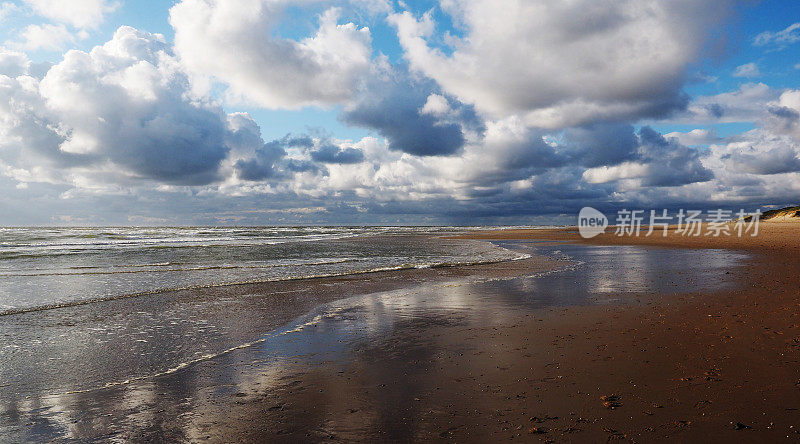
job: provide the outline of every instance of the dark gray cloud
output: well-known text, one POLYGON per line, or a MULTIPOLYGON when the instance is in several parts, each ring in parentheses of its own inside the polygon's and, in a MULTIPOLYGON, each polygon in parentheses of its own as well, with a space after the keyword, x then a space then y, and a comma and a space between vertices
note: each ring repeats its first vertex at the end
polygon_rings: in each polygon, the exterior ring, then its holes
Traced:
POLYGON ((310 162, 294 159, 286 159, 287 149, 292 148, 308 149, 314 146, 313 138, 304 135, 297 137, 288 135, 283 138, 264 143, 256 149, 253 157, 237 160, 234 166, 237 175, 240 179, 250 181, 261 181, 269 179, 286 179, 289 172, 302 172, 318 170, 317 166, 310 162))
POLYGON ((587 167, 591 167, 615 165, 623 162, 636 159, 639 141, 632 126, 625 124, 595 124, 588 126, 567 129, 564 133, 564 144, 558 149, 571 163, 587 167))
POLYGON ((351 164, 363 162, 365 158, 363 151, 355 148, 342 148, 328 143, 310 152, 311 157, 315 162, 341 164, 351 164))
POLYGON ((649 173, 643 180, 643 187, 669 187, 709 181, 714 178, 714 173, 702 165, 700 152, 696 149, 685 146, 679 143, 674 139, 667 140, 659 133, 646 126, 640 129, 639 136, 640 141, 639 154, 640 158, 650 164, 649 173))
POLYGON ((278 176, 280 173, 277 167, 279 162, 286 156, 286 152, 282 145, 279 141, 273 141, 263 145, 255 151, 255 155, 249 159, 240 159, 235 164, 235 169, 239 178, 243 180, 252 181, 260 181, 278 176))
POLYGON ((222 160, 226 158, 230 148, 224 143, 227 130, 224 115, 206 110, 172 98, 163 102, 164 108, 151 111, 138 118, 134 117, 119 124, 113 124, 104 129, 108 159, 143 177, 169 183, 188 185, 199 185, 208 184, 221 179, 218 171, 222 160))
POLYGON ((784 146, 771 149, 771 150, 755 154, 737 153, 732 154, 726 157, 730 168, 746 173, 761 175, 770 175, 800 171, 800 161, 795 150, 788 146, 784 146))
POLYGON ((768 112, 773 116, 777 117, 781 119, 792 120, 796 120, 800 119, 800 112, 791 108, 787 107, 776 106, 768 107, 768 112))
POLYGON ((397 70, 385 78, 372 81, 353 106, 345 110, 341 117, 345 123, 373 129, 389 141, 389 148, 419 156, 452 155, 460 151, 466 142, 465 131, 482 131, 483 125, 472 107, 462 104, 452 99, 447 99, 449 109, 441 114, 421 112, 430 95, 441 93, 433 81, 422 79, 412 79, 407 73, 397 70))
POLYGON ((712 103, 703 106, 707 110, 708 114, 718 119, 723 117, 725 113, 725 107, 717 103, 712 103))

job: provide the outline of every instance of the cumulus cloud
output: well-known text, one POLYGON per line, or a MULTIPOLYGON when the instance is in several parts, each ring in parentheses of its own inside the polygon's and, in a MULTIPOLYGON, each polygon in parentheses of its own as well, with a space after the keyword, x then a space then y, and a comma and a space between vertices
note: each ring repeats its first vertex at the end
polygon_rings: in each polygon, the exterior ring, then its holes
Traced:
POLYGON ((315 146, 315 141, 308 136, 293 137, 289 135, 264 144, 258 135, 260 146, 254 150, 253 155, 236 161, 234 167, 238 178, 247 181, 283 180, 291 178, 293 173, 301 172, 318 171, 318 166, 306 160, 294 158, 287 158, 287 150, 294 149, 299 149, 303 152, 315 146))
POLYGON ((714 176, 713 172, 702 164, 700 150, 684 146, 673 140, 666 139, 662 135, 648 127, 643 127, 639 133, 640 144, 639 155, 650 167, 650 174, 643 179, 643 187, 668 187, 684 185, 693 183, 710 181, 714 176))
POLYGON ((445 50, 437 43, 436 24, 431 13, 416 17, 408 12, 393 14, 389 19, 396 28, 406 58, 413 69, 435 79, 447 93, 476 106, 479 111, 496 118, 519 114, 530 125, 551 128, 582 125, 596 121, 663 116, 686 105, 687 99, 681 90, 688 66, 697 57, 706 41, 709 26, 727 13, 730 2, 725 0, 705 2, 650 0, 644 1, 597 2, 592 0, 566 2, 507 0, 446 0, 441 6, 463 30, 463 37, 450 36, 445 50))
POLYGON ((188 84, 163 37, 122 26, 110 41, 88 52, 68 51, 61 62, 53 66, 41 80, 25 75, 15 77, 1 76, 4 108, 0 112, 0 132, 4 135, 0 155, 8 174, 23 182, 40 181, 90 187, 98 184, 134 182, 144 179, 163 183, 197 185, 219 181, 218 168, 230 149, 226 142, 229 132, 227 117, 220 108, 190 96, 188 84))
POLYGON ((613 165, 632 160, 636 157, 639 142, 632 126, 623 124, 596 124, 588 126, 566 129, 564 136, 564 143, 561 150, 573 163, 588 167, 606 166, 613 165))
POLYGON ((769 175, 800 171, 800 159, 797 158, 798 154, 791 144, 784 144, 765 150, 763 145, 748 145, 742 146, 729 156, 726 159, 729 168, 736 169, 742 172, 760 175, 769 175))
POLYGON ((20 34, 21 40, 7 42, 6 45, 13 48, 28 51, 42 50, 53 51, 57 51, 62 50, 72 43, 76 42, 79 37, 62 24, 44 24, 40 25, 32 24, 25 27, 20 34))
POLYGON ((767 125, 774 133, 792 136, 800 144, 800 90, 786 90, 781 95, 778 100, 772 103, 768 107, 768 112, 767 125))
POLYGON ((719 136, 714 129, 697 128, 685 133, 679 132, 673 132, 663 135, 668 139, 677 139, 679 143, 690 146, 697 145, 708 145, 722 142, 723 138, 719 136))
POLYGON ((451 155, 459 152, 466 142, 468 133, 481 133, 483 124, 472 108, 438 94, 439 90, 436 84, 426 79, 417 79, 400 70, 393 70, 372 80, 354 103, 347 107, 342 115, 342 120, 349 124, 370 128, 375 130, 389 141, 389 148, 418 156, 451 155))
POLYGON ((771 88, 763 83, 747 83, 742 85, 736 90, 711 96, 701 96, 692 101, 686 112, 670 120, 676 122, 697 124, 710 123, 747 122, 762 120, 769 103, 777 100, 781 92, 771 88))
POLYGON ((119 2, 106 0, 71 0, 67 1, 59 0, 24 0, 37 14, 57 22, 62 23, 78 28, 94 28, 101 24, 106 14, 112 12, 120 6, 119 2))
POLYGON ((701 153, 696 149, 682 145, 675 139, 667 139, 649 127, 643 127, 638 134, 638 144, 635 159, 615 166, 602 166, 588 169, 583 174, 583 178, 590 183, 604 183, 626 179, 637 179, 637 186, 646 187, 673 187, 712 180, 714 176, 713 172, 702 164, 701 153))
MULTIPOLYGON (((734 141, 712 145, 706 161, 707 165, 715 170, 722 179, 722 184, 746 185, 751 187, 765 183, 769 176, 800 172, 800 145, 797 140, 788 135, 777 134, 765 128, 757 128, 740 136, 734 141)), ((767 188, 761 188, 763 194, 767 188)))
POLYGON ((265 0, 183 0, 170 9, 170 22, 175 31, 175 50, 187 70, 199 84, 219 81, 228 86, 231 98, 242 100, 272 109, 284 108, 293 109, 311 105, 328 106, 345 102, 353 96, 364 73, 368 71, 371 63, 371 37, 369 29, 351 23, 339 24, 341 9, 329 8, 319 18, 319 27, 314 35, 298 41, 276 36, 278 21, 289 2, 265 0))
POLYGON ((310 152, 312 160, 322 163, 347 164, 351 164, 363 162, 365 158, 362 150, 357 148, 340 147, 329 143, 327 143, 315 150, 310 152))
POLYGON ((0 51, 0 75, 11 77, 17 77, 23 75, 28 74, 32 63, 24 53, 9 51, 0 51))

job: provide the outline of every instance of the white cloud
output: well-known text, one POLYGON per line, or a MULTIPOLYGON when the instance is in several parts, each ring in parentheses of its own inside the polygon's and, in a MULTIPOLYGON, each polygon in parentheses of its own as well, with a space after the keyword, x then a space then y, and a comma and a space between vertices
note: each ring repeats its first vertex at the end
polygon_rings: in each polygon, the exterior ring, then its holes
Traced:
POLYGON ((761 73, 758 67, 755 63, 746 63, 748 64, 741 65, 736 68, 733 74, 734 77, 742 77, 749 78, 760 77, 761 73))
POLYGON ((594 184, 601 184, 625 179, 640 178, 646 177, 650 171, 649 166, 638 162, 626 162, 622 164, 614 166, 605 166, 587 169, 582 176, 586 182, 594 184))
POLYGON ((16 77, 27 74, 31 66, 31 62, 24 53, 9 51, 4 51, 0 50, 0 75, 3 75, 11 77, 16 77))
POLYGON ((722 140, 713 129, 697 128, 685 133, 677 132, 672 132, 664 135, 665 138, 669 139, 674 138, 678 140, 681 144, 690 146, 697 145, 706 145, 714 143, 718 143, 722 140))
POLYGON ((768 108, 767 126, 773 133, 792 136, 800 144, 800 90, 786 90, 781 95, 777 101, 770 104, 768 108))
POLYGON ((688 66, 701 52, 710 25, 727 13, 729 1, 698 2, 661 0, 606 2, 589 1, 557 2, 541 0, 448 0, 441 3, 443 8, 463 30, 465 36, 449 38, 451 53, 446 53, 433 45, 438 40, 432 15, 427 14, 418 19, 408 12, 391 15, 390 20, 396 28, 407 59, 412 68, 434 79, 449 93, 468 103, 475 104, 479 111, 497 119, 518 113, 531 125, 554 128, 601 120, 663 115, 684 105, 681 89, 688 66))
POLYGON ((763 119, 769 103, 778 99, 780 92, 763 83, 747 83, 742 85, 736 90, 711 96, 702 96, 695 98, 689 106, 687 112, 670 121, 697 124, 717 122, 753 122, 763 119))
POLYGON ((800 41, 800 22, 793 24, 781 31, 775 32, 766 31, 756 36, 753 43, 758 46, 762 46, 770 44, 791 44, 800 41))
POLYGON ((263 0, 183 0, 170 10, 170 22, 175 30, 175 49, 183 64, 196 82, 208 84, 212 79, 228 84, 230 96, 273 109, 284 108, 294 109, 310 105, 325 106, 338 104, 350 99, 355 92, 362 75, 369 70, 371 62, 371 38, 369 29, 351 23, 339 24, 340 9, 336 8, 327 9, 319 18, 319 27, 314 35, 298 41, 275 37, 275 28, 288 2, 263 0))
POLYGON ((391 0, 349 0, 356 8, 362 9, 366 11, 371 14, 385 14, 389 13, 393 11, 392 3, 391 0))
POLYGON ((152 182, 166 184, 204 184, 220 180, 219 170, 230 149, 227 140, 230 133, 227 117, 220 108, 190 95, 188 84, 163 37, 122 26, 105 45, 96 47, 89 53, 73 50, 66 53, 63 60, 51 68, 41 81, 23 74, 14 78, 0 75, 0 166, 4 166, 7 174, 22 182, 45 182, 70 185, 77 188, 116 192, 121 188, 152 182))
POLYGON ((420 109, 420 113, 425 114, 430 114, 436 116, 441 116, 449 114, 453 111, 452 110, 448 101, 445 97, 438 94, 432 94, 428 96, 428 97, 424 106, 420 109))
POLYGON ((77 36, 70 31, 64 24, 45 24, 39 25, 31 24, 24 28, 20 34, 22 40, 17 42, 7 42, 6 45, 13 48, 28 51, 44 50, 51 51, 57 51, 62 50, 68 46, 68 44, 73 43, 77 40, 77 36))
POLYGON ((98 26, 103 22, 105 15, 112 12, 119 7, 119 3, 115 1, 103 0, 24 0, 36 13, 44 17, 60 23, 66 24, 76 28, 94 28, 98 26))
POLYGON ((20 9, 15 3, 6 1, 0 4, 0 22, 4 21, 9 16, 20 9))
MULTIPOLYGON (((757 128, 742 135, 732 142, 712 145, 708 155, 705 160, 705 164, 714 169, 720 179, 721 183, 744 184, 751 185, 769 180, 769 176, 800 172, 800 144, 790 136, 776 134, 762 128, 757 128)), ((769 193, 764 190, 765 195, 769 193)))

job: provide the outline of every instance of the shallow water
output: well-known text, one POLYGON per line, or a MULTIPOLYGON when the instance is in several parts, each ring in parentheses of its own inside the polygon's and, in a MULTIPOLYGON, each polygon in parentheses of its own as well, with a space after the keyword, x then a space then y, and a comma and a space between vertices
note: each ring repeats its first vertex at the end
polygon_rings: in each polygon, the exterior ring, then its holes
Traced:
POLYGON ((44 326, 33 336, 22 327, 0 330, 8 344, 29 350, 33 339, 35 353, 1 355, 0 438, 15 440, 113 436, 124 430, 168 427, 184 439, 193 439, 192 414, 202 414, 204 397, 230 394, 254 389, 269 391, 271 386, 280 384, 284 367, 297 364, 334 365, 354 359, 353 351, 369 344, 379 344, 394 330, 408 322, 478 326, 502 325, 505 319, 522 311, 577 304, 612 304, 629 296, 722 290, 733 285, 729 275, 748 258, 744 254, 722 250, 685 250, 565 245, 545 246, 530 242, 504 242, 499 245, 524 253, 541 254, 569 260, 560 271, 510 279, 477 281, 468 279, 348 298, 329 303, 265 335, 249 346, 203 359, 157 378, 147 378, 102 389, 69 394, 75 389, 85 389, 85 380, 94 381, 95 387, 117 380, 125 369, 151 366, 154 373, 181 366, 187 357, 178 352, 174 357, 165 350, 190 350, 216 344, 218 351, 230 348, 232 331, 247 330, 247 324, 259 325, 260 320, 249 317, 246 308, 237 305, 230 318, 235 327, 203 322, 188 306, 184 312, 152 313, 145 308, 133 318, 128 314, 99 321, 106 330, 70 334, 69 327, 44 326), (132 324, 140 335, 115 336, 110 330, 126 331, 132 324), (175 417, 176 409, 187 417, 185 423, 175 417), (119 366, 103 359, 102 355, 110 355, 119 366), (100 337, 108 342, 94 343, 100 337))

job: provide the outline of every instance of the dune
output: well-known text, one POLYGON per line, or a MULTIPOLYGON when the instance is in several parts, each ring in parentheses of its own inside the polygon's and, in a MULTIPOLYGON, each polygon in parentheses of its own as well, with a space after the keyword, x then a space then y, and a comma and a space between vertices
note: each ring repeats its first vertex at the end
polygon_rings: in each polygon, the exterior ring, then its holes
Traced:
MULTIPOLYGON (((761 222, 771 223, 780 222, 789 222, 796 223, 800 222, 800 206, 792 206, 764 212, 761 217, 761 222)), ((748 216, 745 220, 749 220, 748 216)))

